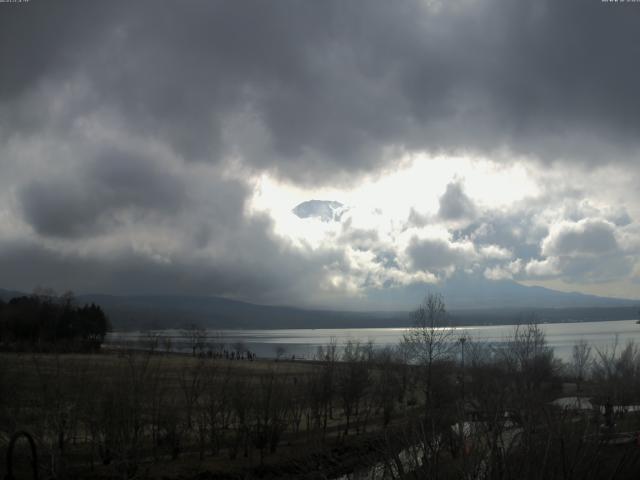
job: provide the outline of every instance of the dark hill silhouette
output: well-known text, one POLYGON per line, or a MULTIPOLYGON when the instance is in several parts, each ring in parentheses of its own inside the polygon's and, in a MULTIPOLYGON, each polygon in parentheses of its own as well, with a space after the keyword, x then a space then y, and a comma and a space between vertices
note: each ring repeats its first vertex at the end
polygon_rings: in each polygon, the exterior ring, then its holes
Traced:
MULTIPOLYGON (((196 324, 209 328, 263 329, 286 328, 326 328, 405 327, 411 324, 409 312, 418 304, 429 286, 422 285, 396 291, 395 305, 402 299, 404 308, 395 310, 350 311, 307 309, 285 306, 259 305, 241 301, 209 296, 161 295, 116 295, 94 294, 77 295, 78 304, 95 303, 104 309, 115 329, 144 329, 181 328, 190 324, 196 324)), ((534 312, 542 322, 615 320, 637 318, 640 301, 624 300, 572 293, 558 292, 540 287, 526 287, 510 281, 482 283, 455 279, 450 283, 432 291, 439 291, 444 294, 452 323, 459 325, 515 323, 534 312)), ((5 300, 23 293, 0 289, 0 298, 5 300)))

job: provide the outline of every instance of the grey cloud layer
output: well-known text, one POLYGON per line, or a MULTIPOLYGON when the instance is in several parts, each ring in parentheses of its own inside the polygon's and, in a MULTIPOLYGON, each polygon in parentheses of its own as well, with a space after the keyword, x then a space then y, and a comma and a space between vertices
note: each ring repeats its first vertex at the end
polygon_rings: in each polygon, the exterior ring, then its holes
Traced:
MULTIPOLYGON (((0 228, 0 286, 28 288, 35 282, 50 283, 68 269, 73 288, 111 291, 128 288, 221 294, 288 303, 323 284, 327 271, 348 274, 344 250, 299 251, 274 235, 271 220, 246 216, 246 200, 252 192, 251 180, 225 175, 227 165, 237 165, 247 176, 266 171, 302 185, 356 184, 362 175, 379 173, 405 151, 465 151, 508 157, 508 152, 558 166, 610 163, 633 166, 639 145, 640 109, 637 25, 640 21, 640 7, 579 1, 510 2, 497 0, 452 2, 322 1, 119 1, 32 1, 22 4, 0 4, 0 218, 10 218, 0 228)), ((542 221, 532 207, 503 212, 482 212, 455 182, 440 200, 439 220, 468 222, 452 232, 452 242, 415 239, 406 252, 395 251, 370 231, 343 231, 343 243, 372 253, 382 267, 397 271, 403 253, 417 270, 438 271, 474 263, 483 247, 497 246, 509 251, 524 264, 510 267, 514 278, 525 274, 529 262, 529 275, 612 276, 624 268, 602 271, 588 255, 601 247, 621 266, 630 254, 617 239, 617 230, 634 227, 626 211, 568 213, 561 219, 575 222, 562 230, 549 230, 550 221, 542 221), (465 240, 476 245, 472 260, 455 242, 465 240)), ((424 226, 438 219, 416 218, 424 226)), ((512 260, 492 260, 492 268, 512 260)))
POLYGON ((640 9, 582 1, 521 3, 493 1, 446 2, 434 9, 426 1, 399 2, 200 2, 146 1, 134 2, 32 2, 27 6, 4 6, 0 29, 3 67, 0 79, 4 135, 14 133, 16 128, 42 128, 42 121, 67 121, 102 108, 114 109, 137 134, 162 136, 186 159, 217 161, 225 155, 237 154, 256 168, 267 168, 297 179, 366 171, 381 166, 388 148, 475 149, 493 151, 504 147, 545 160, 566 159, 598 161, 606 153, 610 160, 637 151, 639 69, 634 59, 640 51, 636 33, 640 9), (77 111, 42 116, 19 101, 51 81, 60 88, 75 77, 87 82, 87 89, 73 105, 77 111))
POLYGON ((32 181, 20 189, 19 198, 26 219, 40 234, 58 236, 83 236, 101 232, 108 228, 113 228, 118 212, 129 211, 157 212, 161 214, 174 214, 187 206, 185 179, 161 169, 153 158, 145 157, 138 152, 125 152, 114 146, 100 153, 99 157, 82 159, 87 163, 77 165, 75 173, 72 177, 62 176, 32 181))
POLYGON ((459 183, 450 183, 447 187, 446 191, 440 199, 439 204, 439 216, 445 220, 459 220, 471 218, 475 215, 475 207, 472 201, 465 193, 461 184, 459 183))
POLYGON ((573 255, 577 254, 596 255, 606 254, 618 249, 618 245, 615 237, 615 228, 613 224, 602 220, 595 220, 587 219, 575 223, 558 225, 545 240, 542 245, 542 253, 546 255, 573 255))

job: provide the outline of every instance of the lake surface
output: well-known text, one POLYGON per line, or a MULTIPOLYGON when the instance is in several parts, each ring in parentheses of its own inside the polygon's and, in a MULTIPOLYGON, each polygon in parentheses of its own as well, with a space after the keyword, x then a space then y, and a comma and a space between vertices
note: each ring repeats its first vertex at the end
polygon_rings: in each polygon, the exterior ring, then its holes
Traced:
MULTIPOLYGON (((350 328, 348 329, 290 329, 268 330, 206 330, 208 348, 224 344, 226 349, 231 349, 233 345, 240 344, 263 358, 275 357, 278 350, 283 349, 287 357, 312 359, 319 346, 328 345, 334 338, 338 345, 343 345, 350 340, 373 343, 377 347, 396 345, 401 341, 406 328, 350 328)), ((556 356, 565 360, 570 360, 573 345, 580 339, 586 340, 592 347, 600 349, 611 348, 617 338, 619 349, 632 340, 640 345, 640 325, 634 320, 623 320, 619 321, 587 322, 540 324, 545 333, 548 344, 554 349, 556 356)), ((513 336, 515 325, 498 325, 494 326, 472 326, 455 328, 455 338, 465 335, 474 340, 495 344, 503 343, 513 336)), ((149 332, 113 332, 108 335, 105 344, 114 346, 125 345, 140 348, 147 348, 149 344, 149 332)), ((190 351, 190 341, 184 330, 157 330, 152 334, 170 338, 173 351, 190 351)), ((158 350, 163 350, 163 341, 159 340, 158 350)))

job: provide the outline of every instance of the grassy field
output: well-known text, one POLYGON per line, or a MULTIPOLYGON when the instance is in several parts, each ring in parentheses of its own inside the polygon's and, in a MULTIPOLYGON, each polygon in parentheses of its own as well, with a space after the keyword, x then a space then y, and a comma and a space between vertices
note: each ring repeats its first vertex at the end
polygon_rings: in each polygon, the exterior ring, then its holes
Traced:
MULTIPOLYGON (((384 398, 376 395, 382 376, 375 366, 353 372, 343 364, 328 362, 302 362, 263 360, 224 360, 175 355, 114 352, 98 354, 43 355, 39 354, 0 354, 0 379, 3 393, 0 402, 0 452, 3 460, 11 431, 26 430, 37 439, 42 469, 53 468, 71 475, 100 478, 111 476, 185 478, 204 472, 215 475, 243 478, 250 472, 279 476, 287 470, 297 477, 325 468, 339 475, 342 465, 351 468, 365 459, 383 426, 384 398)), ((412 408, 393 398, 393 412, 387 412, 387 426, 401 422, 412 408)))
MULTIPOLYGON (((4 474, 6 449, 12 433, 23 430, 32 434, 37 444, 41 477, 82 478, 248 479, 253 478, 360 478, 352 474, 368 475, 375 470, 385 478, 407 479, 438 478, 564 479, 637 478, 640 473, 640 410, 631 406, 640 404, 640 350, 632 344, 618 351, 587 358, 570 365, 557 361, 533 324, 501 350, 468 342, 464 365, 451 356, 409 364, 401 349, 376 351, 364 344, 348 344, 339 355, 329 348, 315 361, 233 360, 128 351, 60 355, 0 353, 0 473, 4 474), (594 404, 588 411, 559 406, 552 401, 567 394, 567 388, 594 404), (612 405, 609 415, 602 415, 606 404, 612 405)), ((29 467, 24 441, 17 450, 18 469, 24 474, 29 467)))

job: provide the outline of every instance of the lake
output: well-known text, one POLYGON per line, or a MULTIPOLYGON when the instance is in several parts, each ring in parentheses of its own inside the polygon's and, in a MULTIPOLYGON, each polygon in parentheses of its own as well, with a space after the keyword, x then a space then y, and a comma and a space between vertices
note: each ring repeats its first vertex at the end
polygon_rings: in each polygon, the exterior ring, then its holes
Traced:
MULTIPOLYGON (((284 349, 285 356, 312 359, 319 346, 326 345, 335 339, 339 346, 350 340, 358 340, 362 342, 372 342, 378 347, 398 344, 402 338, 405 328, 350 328, 348 329, 290 329, 268 330, 207 330, 207 343, 230 346, 240 343, 259 357, 266 358, 275 357, 277 349, 284 349)), ((556 356, 565 360, 570 360, 573 345, 580 339, 586 340, 592 347, 600 349, 611 348, 617 337, 619 346, 623 347, 631 339, 640 345, 640 325, 634 320, 615 321, 560 323, 540 324, 546 335, 547 343, 554 349, 556 356)), ((455 328, 455 338, 465 335, 474 340, 496 344, 506 341, 513 335, 515 325, 497 325, 493 326, 472 326, 455 328)), ((104 343, 112 346, 125 345, 143 348, 148 344, 149 336, 148 332, 111 332, 104 343)), ((173 351, 190 351, 190 342, 184 330, 156 330, 152 334, 171 338, 173 351)), ((158 349, 163 349, 161 340, 158 349)))

